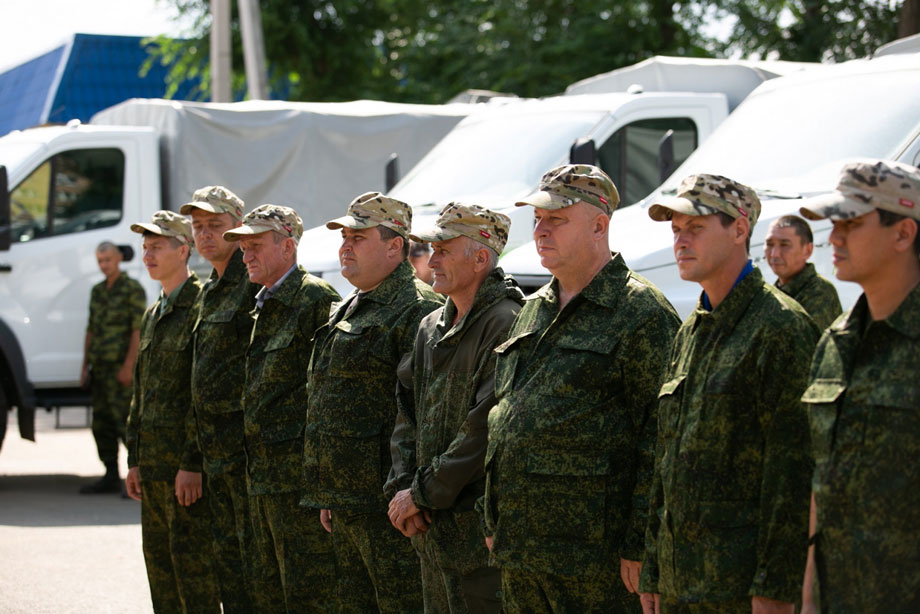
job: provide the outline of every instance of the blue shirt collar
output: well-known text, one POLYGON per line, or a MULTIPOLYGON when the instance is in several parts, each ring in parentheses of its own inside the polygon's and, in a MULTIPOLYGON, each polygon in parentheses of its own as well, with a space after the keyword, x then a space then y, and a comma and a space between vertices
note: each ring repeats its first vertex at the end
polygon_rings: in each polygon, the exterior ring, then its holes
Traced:
MULTIPOLYGON (((736 279, 732 287, 732 290, 747 276, 754 270, 753 264, 751 259, 748 259, 746 264, 736 279)), ((708 311, 712 311, 712 306, 709 298, 705 291, 702 292, 702 307, 708 311)))

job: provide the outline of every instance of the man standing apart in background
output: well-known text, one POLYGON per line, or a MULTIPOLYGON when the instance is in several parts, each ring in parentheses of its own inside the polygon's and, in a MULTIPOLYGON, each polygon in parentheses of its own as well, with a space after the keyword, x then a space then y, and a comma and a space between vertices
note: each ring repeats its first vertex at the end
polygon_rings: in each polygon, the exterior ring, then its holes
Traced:
POLYGON ((238 242, 225 240, 222 233, 240 226, 245 203, 232 192, 223 186, 208 186, 195 191, 191 202, 181 206, 180 213, 191 216, 196 249, 214 268, 199 294, 191 378, 191 399, 197 422, 199 447, 202 453, 207 502, 211 511, 211 527, 216 547, 214 568, 219 579, 224 614, 243 614, 253 611, 249 595, 252 590, 252 533, 247 491, 242 399, 245 381, 245 363, 253 322, 250 314, 259 286, 249 281, 238 242))
POLYGON ((355 198, 349 206, 346 215, 326 223, 329 229, 341 229, 343 241, 339 253, 343 276, 358 289, 337 306, 328 323, 317 332, 309 373, 307 430, 304 447, 304 467, 307 486, 302 504, 320 511, 320 521, 332 535, 336 563, 340 612, 409 614, 423 611, 419 560, 412 547, 390 523, 383 488, 391 467, 389 445, 396 419, 396 372, 400 359, 412 349, 420 319, 441 305, 440 297, 416 277, 407 259, 411 214, 410 206, 374 191, 355 198))
POLYGON ((96 248, 97 263, 106 280, 92 287, 89 309, 89 318, 86 332, 81 379, 81 386, 91 388, 92 402, 92 429, 99 457, 105 467, 105 474, 98 481, 81 487, 80 494, 114 493, 122 491, 118 463, 118 442, 125 439, 125 427, 131 399, 133 373, 139 346, 141 321, 146 305, 145 293, 140 283, 121 271, 122 253, 113 243, 105 241, 96 248))
POLYGON ((770 267, 777 276, 776 287, 797 301, 812 318, 822 332, 843 312, 836 290, 831 282, 817 273, 814 264, 807 262, 813 251, 813 234, 806 220, 794 215, 786 215, 775 220, 769 227, 764 248, 765 257, 770 267))
POLYGON ((206 502, 200 500, 202 495, 201 455, 198 446, 194 414, 191 408, 190 380, 193 349, 191 340, 196 317, 195 305, 200 287, 197 277, 189 271, 187 263, 193 243, 191 225, 187 219, 171 211, 157 211, 149 223, 133 223, 131 230, 143 235, 143 261, 151 278, 161 283, 162 291, 157 301, 145 312, 141 328, 139 353, 134 380, 134 392, 127 424, 128 472, 126 487, 129 496, 142 502, 141 513, 142 541, 154 612, 220 613, 218 581, 211 568, 214 551, 209 525, 210 515, 206 502))
POLYGON ((314 332, 327 321, 331 305, 340 297, 326 282, 307 273, 296 261, 297 246, 303 232, 301 218, 291 208, 265 204, 248 213, 239 227, 224 232, 224 241, 239 241, 250 281, 262 286, 255 298, 254 323, 247 355, 243 405, 249 500, 256 554, 252 563, 256 571, 253 611, 261 613, 321 613, 334 611, 336 576, 331 540, 316 520, 315 513, 298 506, 304 487, 302 472, 306 374, 314 332))
POLYGON ((507 240, 510 223, 509 217, 477 206, 452 203, 443 209, 433 229, 414 232, 412 240, 432 243, 434 250, 429 262, 434 275, 433 290, 448 297, 446 305, 426 316, 421 322, 413 351, 399 364, 398 402, 400 410, 391 444, 393 464, 385 490, 390 501, 389 518, 395 527, 411 538, 420 556, 425 612, 459 614, 501 612, 499 569, 488 566, 488 551, 483 543, 480 517, 474 505, 485 489, 483 463, 487 442, 487 416, 494 403, 494 348, 504 341, 524 298, 516 283, 496 265, 507 240))
POLYGON ((620 254, 609 251, 609 226, 620 197, 611 179, 597 166, 565 165, 549 171, 541 179, 539 190, 518 205, 533 205, 536 222, 534 237, 541 264, 553 274, 551 282, 527 298, 509 333, 509 339, 498 347, 495 394, 498 402, 488 416, 488 447, 485 460, 486 490, 482 503, 488 547, 501 570, 504 611, 510 614, 547 612, 618 613, 638 611, 637 587, 654 456, 657 392, 667 365, 668 349, 678 325, 678 316, 658 289, 628 268, 620 254))
POLYGON ((671 223, 674 251, 681 279, 699 283, 704 289, 698 304, 676 335, 666 379, 659 392, 659 433, 645 556, 640 584, 645 614, 791 614, 801 587, 801 574, 805 560, 808 522, 808 484, 812 466, 804 405, 799 401, 819 331, 800 305, 765 282, 749 258, 750 233, 760 213, 760 201, 752 189, 722 176, 702 174, 684 178, 675 198, 648 208, 652 220, 671 223))
POLYGON ((812 441, 816 464, 812 490, 812 512, 816 512, 817 524, 803 592, 803 614, 815 612, 809 593, 815 571, 819 579, 821 611, 830 613, 869 612, 904 614, 920 613, 920 561, 916 529, 920 524, 920 386, 917 382, 920 334, 920 170, 897 162, 873 160, 847 164, 842 170, 836 191, 806 203, 800 212, 811 219, 829 219, 834 223, 830 237, 838 279, 858 283, 864 291, 852 309, 824 333, 813 359, 810 383, 803 397, 810 410, 812 441))

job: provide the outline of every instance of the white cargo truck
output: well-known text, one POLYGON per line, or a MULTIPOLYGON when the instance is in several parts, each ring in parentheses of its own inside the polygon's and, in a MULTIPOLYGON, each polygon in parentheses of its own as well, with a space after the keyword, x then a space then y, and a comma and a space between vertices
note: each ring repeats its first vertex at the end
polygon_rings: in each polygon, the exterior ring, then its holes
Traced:
MULTIPOLYGON (((148 219, 158 208, 177 209, 199 186, 225 184, 244 198, 249 208, 267 202, 295 207, 309 226, 337 214, 356 192, 385 189, 384 170, 392 154, 397 153, 404 168, 410 168, 462 118, 477 109, 478 105, 409 105, 370 101, 342 103, 310 103, 258 102, 210 104, 157 100, 133 100, 99 113, 89 125, 42 127, 15 132, 0 138, 0 165, 4 179, 0 195, 0 439, 4 435, 8 408, 17 407, 21 436, 34 440, 34 408, 88 403, 88 393, 78 388, 90 289, 102 278, 95 261, 94 248, 103 240, 113 241, 126 252, 139 251, 140 239, 128 229, 132 222, 148 219)), ((147 280, 139 257, 129 258, 123 267, 136 279, 147 280)), ((152 301, 158 288, 146 282, 148 300, 152 301)))
MULTIPOLYGON (((647 209, 659 197, 673 195, 682 178, 700 172, 725 175, 755 188, 762 202, 762 212, 752 234, 751 255, 769 281, 776 279, 763 260, 763 245, 769 222, 785 214, 797 213, 804 199, 833 190, 842 165, 856 158, 885 158, 918 166, 920 156, 920 53, 891 53, 876 58, 822 66, 766 82, 749 95, 713 135, 652 194, 637 205, 621 207, 612 215, 610 249, 621 252, 629 266, 658 285, 684 318, 693 310, 700 293, 699 285, 681 280, 674 261, 670 225, 649 220, 647 209)), ((828 242, 831 226, 827 221, 812 223, 816 244, 812 259, 819 273, 834 281, 845 309, 850 307, 861 292, 856 284, 837 281, 833 274, 832 249, 828 242)), ((532 242, 506 254, 500 264, 530 291, 546 283, 551 275, 541 266, 532 242)))

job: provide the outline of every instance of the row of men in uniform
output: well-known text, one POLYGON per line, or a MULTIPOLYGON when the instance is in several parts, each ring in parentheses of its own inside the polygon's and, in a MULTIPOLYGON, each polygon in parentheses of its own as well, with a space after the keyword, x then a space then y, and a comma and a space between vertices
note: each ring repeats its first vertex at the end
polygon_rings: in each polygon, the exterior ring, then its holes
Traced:
POLYGON ((127 435, 129 455, 128 495, 141 499, 145 557, 156 611, 265 612, 771 612, 816 611, 815 574, 824 612, 914 612, 920 607, 920 578, 915 541, 920 477, 910 461, 917 446, 920 279, 920 171, 897 163, 875 160, 845 166, 835 193, 801 208, 806 218, 831 220, 836 276, 864 287, 857 305, 820 332, 840 309, 832 288, 801 256, 809 249, 798 221, 776 222, 765 249, 780 289, 766 284, 747 253, 761 204, 752 189, 728 178, 702 174, 685 178, 675 198, 650 206, 651 219, 671 224, 679 275, 703 287, 698 306, 682 325, 665 296, 608 248, 608 227, 619 198, 613 182, 597 167, 570 164, 547 172, 534 196, 516 204, 534 207, 536 251, 554 279, 527 300, 496 264, 508 236, 509 218, 474 205, 448 204, 432 229, 411 229, 411 208, 376 192, 359 196, 329 228, 341 231, 340 266, 356 290, 342 301, 330 287, 295 264, 301 221, 291 209, 265 204, 243 217, 243 203, 225 188, 205 188, 180 210, 193 220, 163 210, 133 229, 144 234, 144 263, 164 291, 142 320, 127 435), (409 239, 432 243, 433 288, 416 279, 406 259, 409 239), (215 269, 202 289, 185 266, 192 239, 215 269))

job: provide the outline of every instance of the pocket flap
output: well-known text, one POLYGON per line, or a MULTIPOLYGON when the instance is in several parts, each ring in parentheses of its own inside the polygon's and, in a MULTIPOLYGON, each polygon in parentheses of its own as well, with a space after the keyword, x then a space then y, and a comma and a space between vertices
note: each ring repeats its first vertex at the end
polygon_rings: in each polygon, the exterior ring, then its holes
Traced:
POLYGON ((329 436, 362 439, 379 435, 383 428, 382 422, 371 420, 350 420, 344 423, 322 424, 317 426, 317 431, 322 434, 329 436))
POLYGON ((802 396, 801 400, 806 403, 817 404, 832 403, 836 402, 845 391, 846 387, 845 383, 840 380, 836 380, 818 379, 811 383, 802 396))
POLYGON ((584 351, 605 355, 611 354, 619 342, 619 335, 613 334, 594 334, 570 335, 566 334, 561 336, 555 343, 556 347, 567 350, 584 351))
POLYGON ((232 309, 226 309, 213 312, 202 319, 203 321, 221 323, 232 321, 236 313, 236 311, 232 309))
POLYGON ((284 330, 280 331, 272 336, 265 345, 264 351, 267 352, 279 350, 288 347, 293 339, 296 331, 289 327, 284 330))
POLYGON ((355 324, 348 321, 340 321, 336 323, 335 328, 338 330, 348 334, 359 335, 364 332, 364 327, 358 324, 355 324))
POLYGON ((526 337, 534 335, 536 331, 529 331, 517 335, 507 340, 495 348, 494 352, 498 354, 505 354, 519 342, 526 337))
POLYGON ((527 455, 526 464, 527 473, 542 475, 565 476, 586 476, 607 475, 609 471, 609 459, 606 454, 595 452, 532 452, 527 455))
POLYGON ((276 442, 294 439, 302 437, 304 425, 298 421, 289 421, 287 422, 282 422, 263 424, 261 428, 261 437, 263 442, 276 442))

